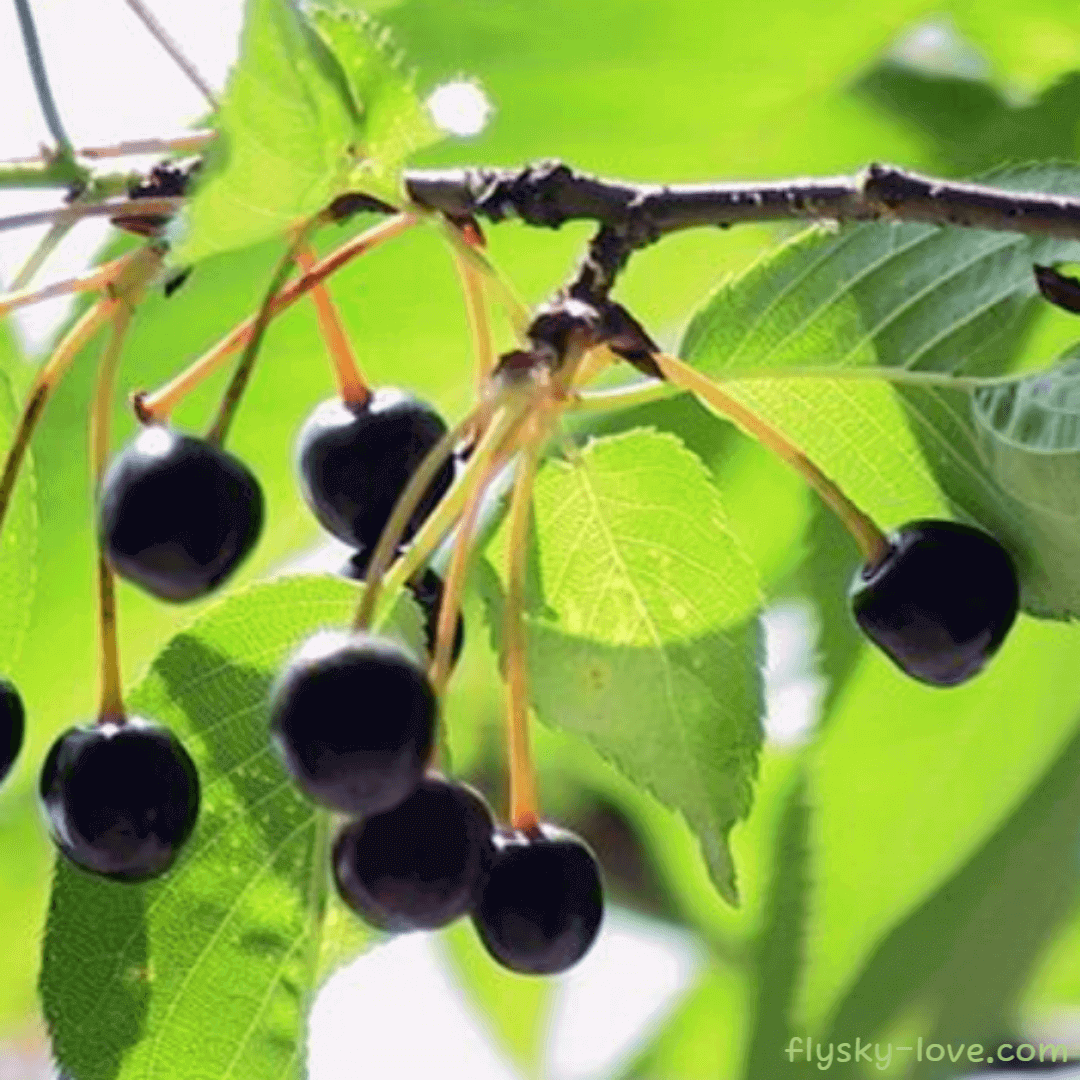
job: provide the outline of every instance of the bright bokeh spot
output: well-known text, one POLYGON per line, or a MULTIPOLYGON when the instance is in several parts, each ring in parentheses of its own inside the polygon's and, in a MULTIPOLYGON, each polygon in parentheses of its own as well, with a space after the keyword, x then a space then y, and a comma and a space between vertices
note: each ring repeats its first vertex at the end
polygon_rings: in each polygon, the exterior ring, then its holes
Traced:
POLYGON ((442 84, 428 97, 427 106, 437 126, 450 134, 462 136, 472 136, 480 133, 487 124, 494 110, 493 106, 481 87, 472 82, 460 81, 442 84))

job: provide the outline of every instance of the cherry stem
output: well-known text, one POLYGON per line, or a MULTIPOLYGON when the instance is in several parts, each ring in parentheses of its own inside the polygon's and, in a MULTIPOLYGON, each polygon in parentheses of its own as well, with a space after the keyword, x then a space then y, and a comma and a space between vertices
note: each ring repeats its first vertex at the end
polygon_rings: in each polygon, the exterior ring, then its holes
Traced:
POLYGON ((502 463, 490 459, 483 474, 469 491, 458 525, 458 530, 444 584, 437 622, 435 650, 431 670, 431 680, 438 698, 443 697, 450 672, 452 651, 458 617, 480 508, 486 488, 502 463))
POLYGON ((872 519, 861 511, 803 452, 776 429, 751 410, 726 393, 705 376, 677 358, 661 353, 654 353, 653 358, 666 378, 673 384, 692 393, 715 411, 727 417, 793 468, 804 478, 836 515, 855 540, 868 565, 876 566, 890 550, 888 539, 872 519))
POLYGON ((266 330, 273 315, 274 302, 292 271, 299 252, 306 246, 311 235, 326 219, 321 211, 300 226, 274 271, 271 281, 252 327, 244 352, 224 393, 217 415, 206 436, 207 442, 218 447, 223 445, 254 368, 266 330))
MULTIPOLYGON (((454 246, 451 251, 461 285, 468 323, 476 362, 475 383, 478 390, 482 387, 494 369, 496 361, 490 323, 483 293, 483 280, 475 265, 463 257, 454 246)), ((466 243, 476 247, 481 246, 478 237, 475 243, 464 237, 466 243)))
POLYGON ((103 298, 87 311, 68 333, 38 372, 30 388, 14 438, 9 448, 0 477, 0 529, 7 511, 19 473, 34 432, 50 396, 69 369, 71 364, 80 351, 113 314, 117 301, 103 298))
POLYGON ((445 219, 441 219, 443 233, 462 262, 473 269, 494 292, 500 304, 504 309, 518 339, 523 343, 528 343, 528 330, 532 322, 532 316, 528 308, 517 296, 502 275, 479 249, 466 241, 457 227, 445 219))
MULTIPOLYGON (((238 325, 192 365, 154 393, 139 395, 137 399, 137 413, 143 422, 163 421, 184 397, 217 371, 232 354, 250 341, 258 316, 253 315, 238 325)), ((399 235, 421 220, 413 214, 401 214, 351 239, 317 262, 311 269, 285 288, 275 297, 271 309, 271 316, 281 313, 350 260, 399 235)))
MULTIPOLYGON (((489 444, 493 452, 501 455, 509 452, 520 425, 518 412, 508 411, 505 417, 495 416, 487 433, 455 480, 450 489, 425 521, 402 554, 375 587, 383 593, 393 596, 426 564, 447 533, 453 528, 461 514, 469 493, 484 476, 490 460, 485 442, 489 444)), ((373 619, 369 618, 366 622, 355 624, 358 629, 366 628, 373 619)), ((473 415, 481 415, 478 408, 473 415)))
POLYGON ((354 622, 354 629, 363 630, 369 627, 373 617, 384 577, 411 519, 438 473, 452 454, 455 447, 475 425, 481 421, 485 411, 481 404, 440 437, 418 466, 401 493, 372 553, 365 578, 363 595, 354 622))
POLYGON ((531 753, 529 731, 529 698, 527 660, 527 641, 524 622, 526 569, 533 484, 538 464, 540 443, 530 444, 521 456, 511 498, 508 547, 508 580, 504 616, 503 640, 506 670, 511 824, 517 831, 530 832, 537 827, 539 819, 537 780, 531 753))
MULTIPOLYGON (((113 390, 124 341, 134 311, 126 299, 116 301, 112 319, 112 333, 99 362, 90 418, 90 454, 95 505, 109 456, 113 390)), ((125 716, 123 701, 117 626, 114 573, 99 545, 98 566, 100 650, 101 659, 99 723, 123 723, 125 716)))
POLYGON ((124 259, 116 259, 96 267, 91 271, 37 289, 29 288, 16 290, 0 297, 0 317, 18 308, 60 296, 101 289, 107 286, 115 276, 124 259))
MULTIPOLYGON (((319 328, 335 373, 341 398, 345 403, 358 407, 362 406, 370 399, 371 392, 359 366, 338 310, 332 299, 327 286, 321 282, 311 288, 311 296, 316 312, 319 328)), ((310 273, 316 265, 316 260, 309 245, 296 251, 296 262, 303 273, 310 273)))

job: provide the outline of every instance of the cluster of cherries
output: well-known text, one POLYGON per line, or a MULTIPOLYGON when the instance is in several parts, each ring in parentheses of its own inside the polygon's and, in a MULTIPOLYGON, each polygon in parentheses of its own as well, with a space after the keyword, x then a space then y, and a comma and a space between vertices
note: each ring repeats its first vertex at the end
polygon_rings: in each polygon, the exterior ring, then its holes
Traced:
MULTIPOLYGON (((370 633, 323 630, 304 643, 287 664, 271 692, 271 740, 300 788, 314 801, 347 817, 333 847, 333 875, 342 898, 374 927, 392 931, 438 928, 469 912, 490 953, 502 964, 525 973, 559 973, 578 961, 594 942, 602 918, 603 900, 598 861, 579 837, 544 822, 524 831, 500 829, 479 793, 430 769, 439 703, 422 660, 395 639, 370 633)), ((218 445, 160 424, 149 424, 116 457, 101 482, 98 527, 103 554, 118 573, 165 601, 182 602, 205 595, 226 580, 255 545, 263 522, 263 497, 257 480, 241 461, 218 445)), ((145 881, 169 870, 194 829, 199 807, 199 777, 189 753, 167 726, 123 714, 64 731, 46 756, 39 791, 53 838, 66 857, 84 870, 122 881, 145 881)), ((421 461, 447 430, 432 408, 399 391, 381 388, 356 405, 336 399, 320 404, 299 433, 297 457, 303 496, 323 526, 355 550, 344 572, 360 577, 400 495, 421 461)), ((23 704, 13 686, 0 685, 0 779, 22 746, 23 704)), ((444 583, 428 568, 408 586, 424 612, 428 652, 432 652, 444 583)), ((451 460, 436 477, 402 536, 406 543, 452 484, 455 466, 451 460)), ((464 638, 459 614, 453 651, 455 661, 464 638)))

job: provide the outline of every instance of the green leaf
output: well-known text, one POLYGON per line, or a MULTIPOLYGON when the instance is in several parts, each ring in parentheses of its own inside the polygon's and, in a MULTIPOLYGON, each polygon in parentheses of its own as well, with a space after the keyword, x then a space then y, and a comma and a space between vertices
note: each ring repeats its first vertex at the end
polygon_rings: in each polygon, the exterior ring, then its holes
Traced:
POLYGON ((654 1039, 639 1053, 619 1080, 713 1080, 717 1077, 739 1076, 745 1051, 739 1033, 749 1023, 751 1006, 747 998, 747 984, 738 971, 717 964, 707 969, 654 1039))
POLYGON ((1075 158, 1077 134, 1074 118, 1080 105, 1080 76, 1072 73, 1051 86, 1033 102, 1014 103, 987 80, 924 71, 889 59, 879 64, 860 79, 854 88, 902 123, 913 126, 928 140, 941 167, 951 175, 979 173, 1003 163, 1075 158))
POLYGON ((400 58, 391 55, 386 35, 364 17, 334 8, 313 6, 310 15, 289 0, 248 0, 239 61, 233 70, 218 114, 219 139, 212 150, 208 176, 201 179, 190 208, 186 232, 175 258, 181 263, 197 261, 211 254, 257 243, 316 213, 343 191, 360 191, 393 203, 401 200, 400 172, 407 156, 441 137, 431 118, 414 93, 411 79, 402 71, 400 58))
POLYGON ((755 571, 728 527, 720 499, 701 463, 672 436, 640 431, 591 442, 573 464, 553 463, 539 474, 534 494, 540 580, 551 616, 528 617, 532 698, 539 715, 548 723, 585 736, 628 777, 668 805, 681 811, 700 839, 716 886, 731 903, 737 895, 727 836, 733 824, 748 813, 760 742, 761 695, 756 614, 760 599, 755 571))
POLYGON ((506 1049, 518 1067, 529 1077, 539 1077, 556 984, 551 980, 519 975, 494 963, 480 941, 471 920, 463 920, 443 931, 442 938, 446 957, 461 987, 481 1011, 483 1019, 501 1046, 506 1049))
POLYGON ((926 687, 905 677, 875 649, 865 649, 814 752, 809 799, 817 809, 810 824, 812 890, 806 936, 811 947, 801 986, 800 1011, 807 1031, 819 1030, 850 990, 858 974, 886 934, 932 895, 1004 822, 1058 756, 1074 732, 1080 696, 1074 675, 1080 644, 1075 630, 1021 618, 989 668, 965 686, 942 690, 926 687))
MULTIPOLYGON (((1076 243, 970 230, 876 223, 828 234, 813 230, 715 294, 690 324, 680 350, 692 363, 725 382, 725 389, 787 434, 865 510, 887 527, 921 516, 941 516, 946 507, 996 534, 1020 564, 1024 607, 1034 613, 1064 615, 1080 610, 1080 593, 1072 570, 1079 554, 1067 530, 1012 495, 987 465, 981 440, 971 422, 970 382, 956 382, 951 376, 997 376, 1029 360, 1022 348, 1037 303, 1032 265, 1080 257, 1076 243), (870 376, 883 367, 896 390, 870 376)), ((1002 187, 1068 193, 1080 192, 1080 169, 1048 165, 1006 170, 990 178, 1002 187)))
MULTIPOLYGON (((131 712, 168 724, 182 739, 199 769, 203 797, 197 829, 175 867, 161 880, 141 885, 120 884, 91 876, 58 859, 45 939, 41 993, 56 1055, 81 1080, 124 1080, 166 1072, 173 1078, 300 1076, 304 1014, 320 977, 365 938, 356 920, 345 914, 329 885, 329 815, 315 809, 292 784, 270 748, 265 701, 270 683, 285 656, 313 629, 344 624, 356 604, 356 587, 325 577, 299 577, 255 587, 220 604, 166 647, 128 701, 131 712)), ((396 613, 392 631, 412 640, 420 626, 415 612, 396 613)))
POLYGON ((247 0, 239 60, 232 70, 217 118, 219 137, 211 157, 208 176, 201 179, 189 210, 187 233, 175 257, 182 263, 197 261, 213 253, 243 247, 282 233, 289 225, 320 210, 341 190, 350 166, 350 149, 358 136, 358 114, 339 63, 291 0, 247 0))
POLYGON ((360 190, 394 204, 402 199, 401 172, 406 160, 417 151, 440 140, 444 136, 414 91, 413 78, 403 70, 402 56, 392 54, 387 34, 361 14, 351 14, 341 9, 315 8, 314 23, 334 51, 344 70, 361 116, 356 162, 349 173, 347 185, 350 190, 360 190))
POLYGON ((1071 907, 1076 893, 1075 849, 1080 820, 1080 734, 1074 734, 1058 759, 996 833, 917 910, 884 940, 838 1009, 830 1037, 837 1041, 856 1031, 876 1035, 898 1020, 912 1000, 917 1000, 925 1042, 990 1041, 1016 1033, 1015 1006, 1039 956, 1071 907))

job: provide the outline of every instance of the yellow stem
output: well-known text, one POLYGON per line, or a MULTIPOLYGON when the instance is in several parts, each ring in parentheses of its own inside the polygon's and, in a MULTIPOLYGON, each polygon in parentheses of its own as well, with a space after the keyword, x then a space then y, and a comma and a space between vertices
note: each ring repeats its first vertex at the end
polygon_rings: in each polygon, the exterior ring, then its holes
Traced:
POLYGON ((35 429, 51 394, 68 370, 75 357, 96 333, 112 316, 119 301, 107 298, 100 300, 79 319, 39 370, 28 392, 25 405, 13 440, 6 457, 0 479, 0 529, 7 510, 20 469, 35 429))
POLYGON ((669 382, 696 395, 709 407, 730 419, 802 475, 853 536, 867 562, 875 566, 889 551, 889 541, 873 520, 865 514, 797 447, 780 432, 751 410, 726 393, 705 376, 677 358, 658 352, 652 356, 669 382))
MULTIPOLYGON (((112 396, 124 339, 130 324, 133 312, 129 303, 119 299, 112 320, 112 333, 100 360, 90 416, 90 454, 95 502, 109 457, 112 396)), ((98 561, 100 654, 101 658, 99 722, 122 722, 125 715, 123 700, 117 626, 114 573, 103 552, 99 547, 98 561)))
MULTIPOLYGON (((361 406, 371 397, 368 385, 362 374, 350 341, 342 323, 339 312, 330 295, 327 285, 321 282, 312 287, 311 296, 316 312, 319 328, 334 369, 341 398, 345 403, 361 406)), ((304 274, 312 272, 317 263, 310 247, 305 247, 296 252, 296 262, 304 274)))
POLYGON ((512 494, 509 521, 509 560, 503 636, 507 687, 507 711, 510 787, 510 819, 514 829, 527 832, 536 828, 539 820, 538 789, 529 736, 529 697, 527 663, 527 641, 524 622, 526 566, 533 483, 538 463, 539 442, 527 447, 520 460, 512 494))
POLYGON ((495 293, 500 304, 504 309, 518 339, 523 343, 527 343, 527 333, 532 321, 531 313, 487 257, 463 238, 459 229, 443 218, 442 223, 443 234, 449 241, 453 249, 464 263, 472 267, 495 293))
POLYGON ((450 671, 452 651, 471 550, 479 511, 485 490, 498 469, 500 462, 492 461, 470 491, 459 521, 457 534, 444 585, 437 623, 436 642, 431 670, 431 680, 437 695, 442 698, 450 671))
POLYGON ((474 265, 461 256, 456 248, 451 248, 456 270, 461 284, 467 319, 472 340, 476 364, 475 371, 475 385, 479 392, 495 367, 496 360, 490 323, 484 298, 482 278, 474 265))
MULTIPOLYGON (((253 315, 237 326, 201 357, 167 384, 151 394, 140 395, 137 402, 137 411, 144 422, 165 420, 178 403, 198 385, 217 371, 232 354, 247 344, 256 325, 258 315, 253 315)), ((271 316, 278 315, 350 260, 396 237, 421 220, 413 214, 403 214, 394 217, 351 239, 312 266, 310 270, 281 290, 270 307, 271 316)))

